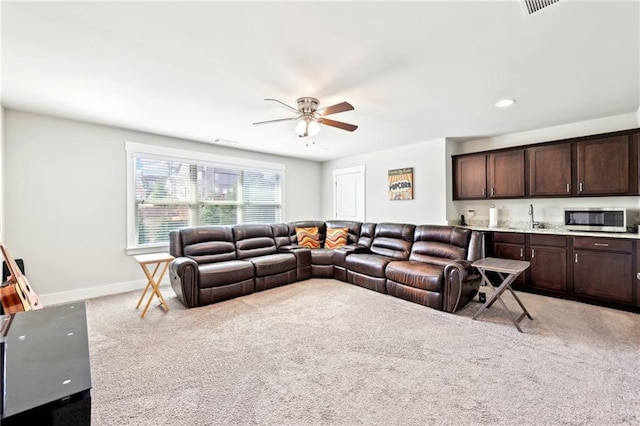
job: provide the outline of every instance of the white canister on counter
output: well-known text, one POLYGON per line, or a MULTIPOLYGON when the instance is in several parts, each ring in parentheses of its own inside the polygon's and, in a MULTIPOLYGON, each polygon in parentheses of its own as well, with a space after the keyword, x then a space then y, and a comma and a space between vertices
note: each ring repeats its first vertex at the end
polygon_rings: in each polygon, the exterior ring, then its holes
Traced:
POLYGON ((489 227, 497 227, 498 225, 498 213, 497 209, 493 203, 490 207, 489 212, 489 227))

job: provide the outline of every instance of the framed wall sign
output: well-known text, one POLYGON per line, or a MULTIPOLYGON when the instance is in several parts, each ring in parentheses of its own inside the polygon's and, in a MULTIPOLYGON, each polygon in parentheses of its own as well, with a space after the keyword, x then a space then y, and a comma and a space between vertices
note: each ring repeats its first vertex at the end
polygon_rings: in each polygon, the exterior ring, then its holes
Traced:
POLYGON ((404 168, 400 169, 388 170, 388 188, 389 200, 413 200, 413 168, 404 168))

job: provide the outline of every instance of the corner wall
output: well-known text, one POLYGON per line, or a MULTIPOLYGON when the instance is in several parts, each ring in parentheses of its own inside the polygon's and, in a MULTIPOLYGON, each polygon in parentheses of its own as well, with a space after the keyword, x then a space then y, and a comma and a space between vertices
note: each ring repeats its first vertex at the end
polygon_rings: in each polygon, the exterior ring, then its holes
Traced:
POLYGON ((333 218, 333 170, 364 165, 366 166, 365 192, 366 196, 366 222, 393 222, 423 224, 446 224, 447 177, 447 165, 446 142, 443 138, 406 146, 329 161, 322 164, 322 219, 333 218), (390 201, 388 197, 388 170, 414 167, 414 200, 390 201))
POLYGON ((145 133, 11 110, 4 111, 4 154, 1 164, 4 168, 5 224, 5 241, 15 257, 24 259, 26 274, 45 305, 143 288, 146 283, 141 268, 126 252, 126 164, 125 141, 159 145, 220 155, 281 163, 286 166, 284 220, 291 221, 320 216, 320 201, 316 191, 320 186, 320 163, 246 151, 145 133))

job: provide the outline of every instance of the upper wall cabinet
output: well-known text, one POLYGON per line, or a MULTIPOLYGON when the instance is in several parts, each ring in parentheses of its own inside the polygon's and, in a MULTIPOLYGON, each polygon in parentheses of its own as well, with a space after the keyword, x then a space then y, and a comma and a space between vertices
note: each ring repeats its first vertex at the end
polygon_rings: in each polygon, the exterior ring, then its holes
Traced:
POLYGON ((519 148, 453 156, 453 200, 493 198, 599 196, 639 195, 638 157, 639 131, 635 130, 527 146, 519 148))
POLYGON ((536 197, 571 196, 572 191, 572 167, 571 169, 572 150, 571 143, 564 143, 562 144, 546 145, 527 148, 527 160, 529 168, 529 196, 536 197))
POLYGON ((454 199, 508 198, 525 197, 525 157, 523 149, 517 149, 484 154, 477 154, 454 157, 454 199))
POLYGON ((576 158, 577 194, 582 196, 603 195, 620 195, 637 194, 637 184, 638 178, 637 169, 637 150, 635 154, 628 135, 578 142, 576 142, 576 158), (636 161, 631 161, 635 157, 636 161))
POLYGON ((453 183, 454 187, 454 199, 475 199, 486 198, 487 193, 486 188, 486 172, 487 168, 486 163, 486 154, 473 155, 454 157, 453 171, 454 173, 453 183))
POLYGON ((517 149, 515 150, 501 151, 487 155, 487 171, 488 193, 490 198, 513 198, 525 196, 525 149, 517 149))
POLYGON ((454 185, 453 198, 457 200, 468 199, 497 198, 512 198, 525 196, 525 157, 523 149, 516 149, 483 154, 485 153, 459 156, 453 158, 454 185))

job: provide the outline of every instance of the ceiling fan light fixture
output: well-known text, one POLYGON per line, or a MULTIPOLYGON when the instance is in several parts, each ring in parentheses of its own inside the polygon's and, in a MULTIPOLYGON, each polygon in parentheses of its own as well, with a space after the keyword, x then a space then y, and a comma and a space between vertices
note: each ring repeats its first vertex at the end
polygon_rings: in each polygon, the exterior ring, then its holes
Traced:
POLYGON ((317 135, 320 131, 320 127, 319 123, 315 120, 312 120, 308 122, 308 127, 307 125, 308 130, 308 134, 309 136, 313 136, 317 135))
POLYGON ((317 121, 310 117, 303 117, 298 120, 295 129, 296 134, 300 137, 313 136, 317 135, 320 131, 320 127, 317 121))

